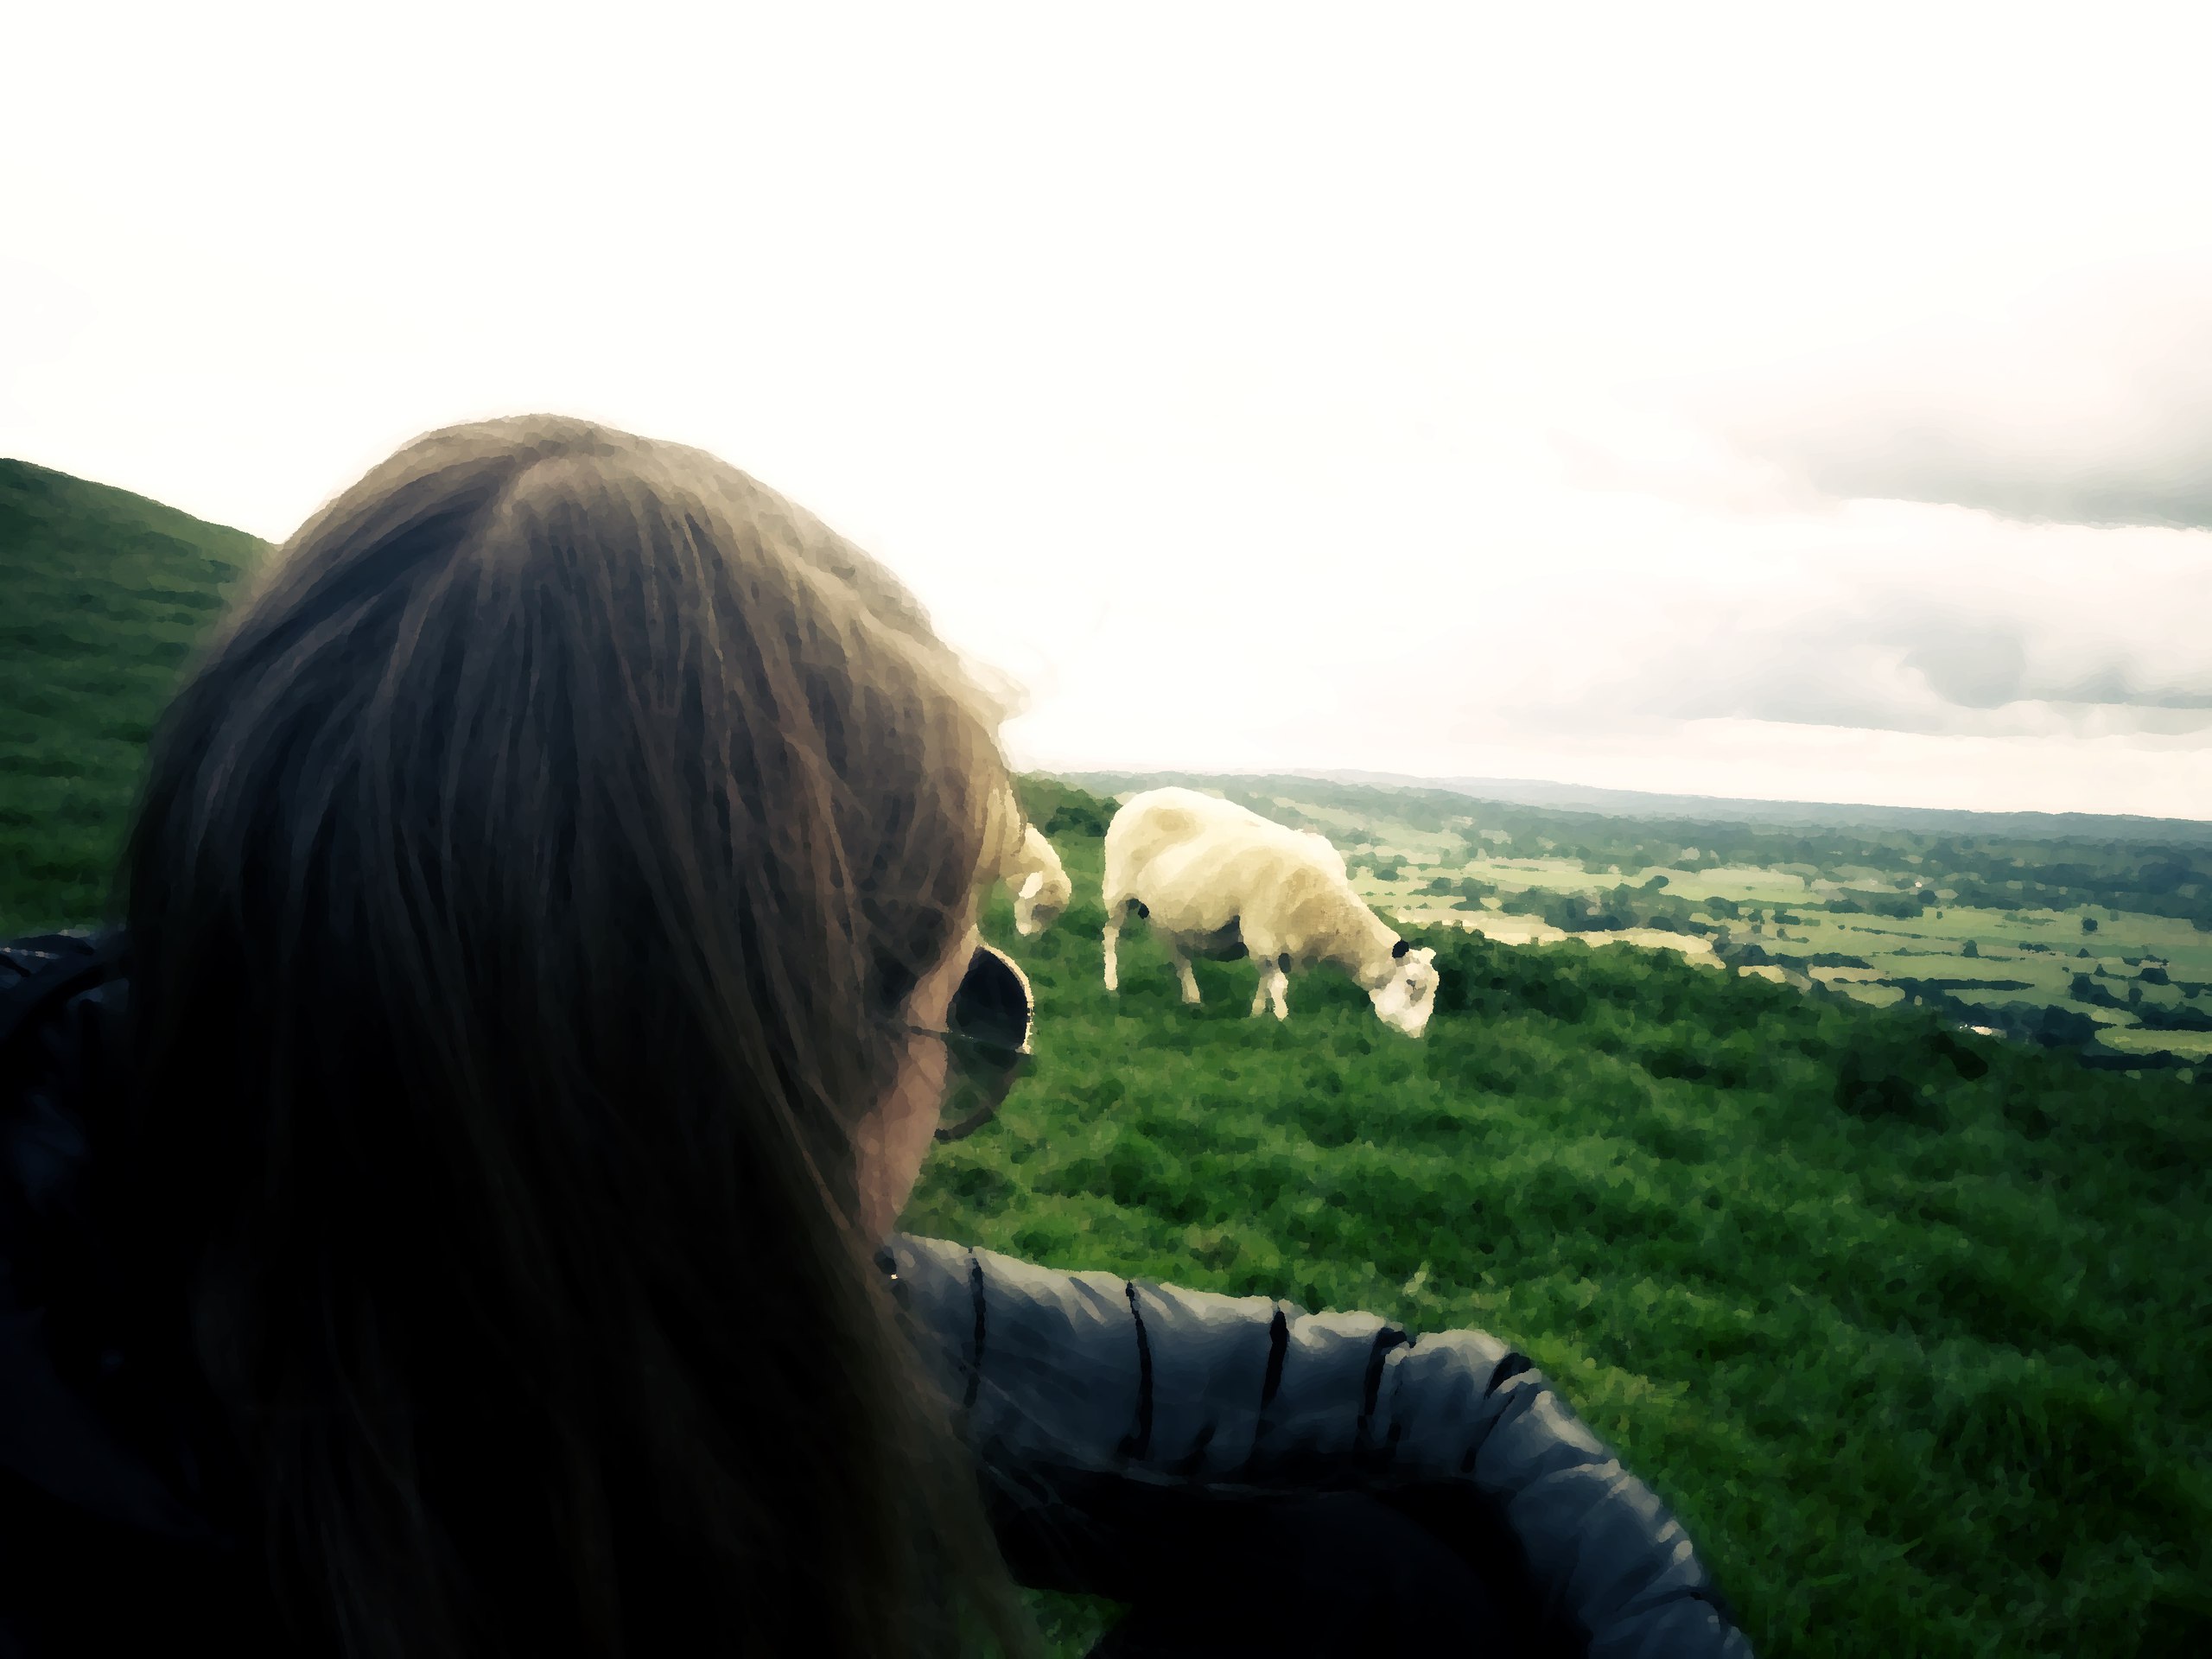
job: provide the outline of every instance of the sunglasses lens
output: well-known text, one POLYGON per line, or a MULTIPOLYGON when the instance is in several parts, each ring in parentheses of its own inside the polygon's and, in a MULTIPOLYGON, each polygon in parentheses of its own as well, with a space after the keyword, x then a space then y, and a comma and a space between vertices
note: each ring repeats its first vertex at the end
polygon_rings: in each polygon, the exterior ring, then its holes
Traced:
POLYGON ((1025 1051, 1029 1042, 1034 1005, 1027 981, 1011 960, 986 946, 976 950, 949 1008, 947 1025, 951 1031, 981 1044, 1011 1051, 1025 1051))
POLYGON ((957 1036, 949 1040, 951 1064, 948 1072, 940 1125, 935 1135, 938 1141, 960 1140, 993 1120, 1028 1061, 1027 1055, 998 1047, 977 1048, 957 1036))
POLYGON ((1011 959, 987 945, 977 950, 948 1010, 945 1043, 952 1062, 943 1124, 936 1133, 939 1141, 959 1140, 989 1122, 1027 1064, 1034 1003, 1026 978, 1011 959))

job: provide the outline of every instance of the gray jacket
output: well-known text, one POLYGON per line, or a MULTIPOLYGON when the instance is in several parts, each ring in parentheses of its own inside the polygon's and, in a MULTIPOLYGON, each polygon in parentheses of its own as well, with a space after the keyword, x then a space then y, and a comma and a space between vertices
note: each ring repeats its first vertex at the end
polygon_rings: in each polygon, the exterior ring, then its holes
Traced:
POLYGON ((1586 1654, 1596 1659, 1750 1658, 1751 1649, 1681 1527, 1649 1488, 1627 1472, 1524 1357, 1479 1331, 1459 1330, 1415 1337, 1371 1313, 1309 1313, 1290 1303, 1177 1289, 1100 1272, 1062 1273, 956 1243, 898 1235, 880 1258, 917 1324, 985 1471, 1001 1543, 1023 1583, 1133 1599, 1158 1553, 1233 1522, 1239 1505, 1332 1489, 1365 1491, 1423 1521, 1502 1588, 1518 1610, 1518 1651, 1586 1654))

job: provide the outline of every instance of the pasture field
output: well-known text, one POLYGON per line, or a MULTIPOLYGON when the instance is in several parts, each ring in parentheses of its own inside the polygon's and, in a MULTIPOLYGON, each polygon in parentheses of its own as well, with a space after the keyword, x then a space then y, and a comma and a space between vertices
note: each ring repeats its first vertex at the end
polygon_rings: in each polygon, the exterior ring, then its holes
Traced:
POLYGON ((1696 938, 1651 929, 1630 929, 1573 933, 1553 926, 1535 917, 1501 912, 1494 907, 1495 901, 1485 901, 1483 907, 1446 911, 1427 908, 1417 900, 1392 905, 1386 895, 1370 899, 1412 925, 1463 927, 1504 944, 1559 944, 1577 938, 1593 948, 1615 942, 1672 950, 1694 964, 1716 968, 1723 965, 1707 943, 1696 938))
MULTIPOLYGON (((1205 1007, 1183 1008, 1162 954, 1140 925, 1125 934, 1122 997, 1100 984, 1097 810, 1090 831, 1055 832, 1078 899, 1057 929, 1025 941, 995 894, 985 929, 1029 969, 1039 997, 1037 1065, 988 1129, 934 1152, 904 1226, 1046 1262, 1389 1315, 1418 1332, 1478 1325, 1520 1344, 1690 1529, 1762 1655, 2158 1655, 2212 1652, 2212 1209, 2207 1084, 2099 1071, 2023 1046, 1951 1037, 1927 1010, 1861 1008, 1626 945, 1503 945, 1440 925, 1423 932, 1446 975, 1438 1014, 1421 1043, 1382 1028, 1355 988, 1322 971, 1293 982, 1288 1024, 1249 1020, 1249 964, 1197 963, 1205 1007)), ((123 493, 0 462, 0 577, 10 598, 0 661, 0 932, 97 920, 146 734, 188 649, 260 553, 260 543, 123 493)), ((2047 938, 2070 970, 2137 974, 2120 916, 2085 942, 2073 917, 2005 911, 2005 928, 1952 909, 1912 920, 1826 913, 1768 928, 1931 977, 2054 980, 2024 942, 2047 938)), ((1033 1597, 1059 1653, 1077 1654, 1114 1614, 1103 1603, 1033 1597)), ((1462 858, 1466 842, 1409 822, 1387 839, 1406 854, 1462 858)), ((2206 977, 2188 921, 2145 914, 2171 938, 2172 978, 2206 977)), ((2112 1040, 2159 1039, 2212 1052, 2202 1033, 2122 1030, 2112 1040)))
POLYGON ((2133 1027, 2120 1027, 2106 1028, 2101 1039, 2112 1046, 2147 1052, 2163 1050, 2189 1055, 2202 1062, 2212 1058, 2212 1033, 2191 1032, 2152 1032, 2133 1027))

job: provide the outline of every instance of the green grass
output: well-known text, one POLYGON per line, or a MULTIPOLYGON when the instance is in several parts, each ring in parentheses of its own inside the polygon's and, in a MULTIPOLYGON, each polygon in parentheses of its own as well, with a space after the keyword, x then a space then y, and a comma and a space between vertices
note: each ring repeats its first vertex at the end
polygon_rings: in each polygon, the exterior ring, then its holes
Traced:
MULTIPOLYGON (((1249 1020, 1249 965, 1198 963, 1205 1007, 1182 1007, 1163 956, 1139 927, 1125 936, 1122 997, 1100 986, 1096 836, 1060 836, 1080 900, 1057 930, 1021 941, 996 897, 986 928, 1028 967, 1040 999, 1038 1065, 989 1130, 936 1152, 904 1225, 1067 1268, 1106 1268, 1194 1287, 1378 1311, 1421 1331, 1478 1325, 1522 1345, 1688 1527, 1764 1654, 2082 1655, 2212 1652, 2212 1293, 2207 1086, 2082 1070, 2042 1052, 1969 1039, 1954 1062, 1929 1018, 1836 1004, 1629 947, 1508 947, 1436 931, 1446 992, 1424 1043, 1384 1031, 1353 987, 1322 971, 1293 982, 1290 1023, 1249 1020)), ((0 462, 0 934, 97 919, 134 790, 142 743, 187 653, 262 545, 119 492, 0 462)), ((2047 977, 2139 954, 2155 924, 2177 978, 2212 980, 2212 942, 2167 918, 2107 918, 2085 961, 2075 916, 1951 911, 1913 923, 1802 912, 1817 943, 1927 976, 2047 977), (2038 964, 2028 938, 2069 953, 2038 964)), ((1114 1616, 1104 1603, 1040 1594, 1032 1599, 1057 1653, 1079 1654, 1114 1616)), ((1416 855, 1444 842, 1412 825, 1398 845, 1416 855)))
MULTIPOLYGON (((990 1131, 936 1152, 904 1225, 1067 1268, 1103 1267, 1193 1287, 1385 1313, 1418 1331, 1475 1325, 1521 1344, 1684 1521, 1764 1653, 1976 1655, 2178 1653, 2212 1631, 2206 1542, 2212 1535, 2212 1211, 2202 1178, 2212 1145, 2204 1090, 2155 1077, 2134 1081, 1993 1042, 1967 1045, 1989 1069, 1971 1082, 1933 1056, 1932 1021, 1815 1004, 1795 992, 1622 947, 1512 949, 1433 935, 1458 973, 1509 982, 1487 1005, 1440 1013, 1419 1045, 1383 1030, 1350 984, 1319 971, 1293 983, 1290 1022, 1249 1020, 1249 966, 1198 963, 1203 1007, 1182 1007, 1163 953, 1136 927, 1125 935, 1119 1001, 1100 983, 1096 841, 1062 841, 1080 902, 1056 931, 1021 941, 996 902, 988 929, 1028 969, 1039 994, 1039 1065, 990 1131), (1839 1073, 1854 1051, 1904 1077, 1904 1103, 1853 1112, 1838 1104, 1839 1073)), ((1105 1613, 1039 1600, 1087 1632, 1105 1613)))
POLYGON ((204 523, 148 499, 16 461, 0 461, 0 938, 99 918, 105 908, 110 875, 137 785, 144 742, 193 645, 203 636, 238 582, 267 550, 256 537, 204 523))

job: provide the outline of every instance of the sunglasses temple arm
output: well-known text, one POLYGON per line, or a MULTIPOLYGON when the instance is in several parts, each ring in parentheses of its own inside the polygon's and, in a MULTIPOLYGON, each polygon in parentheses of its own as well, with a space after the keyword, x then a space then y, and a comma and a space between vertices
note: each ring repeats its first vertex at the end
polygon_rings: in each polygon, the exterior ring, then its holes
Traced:
POLYGON ((976 1111, 958 1124, 949 1127, 938 1127, 933 1137, 939 1141, 954 1141, 963 1139, 991 1121, 999 1111, 999 1103, 995 1103, 976 1111))

